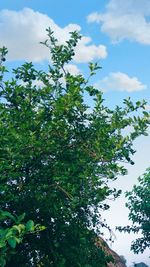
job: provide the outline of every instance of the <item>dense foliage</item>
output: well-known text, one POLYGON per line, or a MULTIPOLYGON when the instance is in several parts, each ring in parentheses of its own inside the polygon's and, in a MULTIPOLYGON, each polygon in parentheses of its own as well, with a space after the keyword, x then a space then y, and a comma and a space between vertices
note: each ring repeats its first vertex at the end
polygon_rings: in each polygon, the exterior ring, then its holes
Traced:
MULTIPOLYGON (((27 220, 31 218, 37 223, 45 226, 47 229, 34 235, 26 235, 23 243, 19 244, 16 255, 12 255, 11 260, 7 262, 7 267, 17 266, 22 267, 26 266, 87 267, 104 267, 108 260, 101 248, 95 245, 95 240, 98 235, 102 234, 105 224, 102 220, 101 214, 103 210, 108 209, 107 198, 116 198, 121 192, 109 187, 111 181, 115 180, 118 175, 126 175, 126 170, 121 163, 128 162, 133 164, 131 157, 134 153, 133 144, 134 139, 142 134, 146 134, 149 117, 148 113, 144 111, 145 101, 133 104, 130 99, 124 100, 123 108, 118 106, 113 110, 105 106, 102 93, 89 84, 89 78, 85 78, 81 75, 73 75, 67 71, 65 67, 71 60, 74 55, 74 49, 80 37, 77 32, 71 33, 70 38, 65 45, 60 45, 49 28, 48 33, 49 39, 44 43, 50 50, 52 64, 48 66, 48 71, 37 71, 32 63, 26 63, 13 71, 12 78, 5 78, 6 68, 2 64, 5 60, 6 49, 2 47, 0 85, 1 89, 0 118, 0 173, 1 181, 0 185, 1 197, 0 204, 2 209, 15 214, 21 214, 25 212, 27 220), (86 99, 93 102, 93 109, 89 109, 86 99), (140 116, 136 116, 137 110, 141 110, 140 116), (129 126, 130 132, 124 131, 129 126)), ((97 64, 89 63, 90 76, 94 75, 95 71, 99 68, 97 64)))
POLYGON ((15 249, 16 249, 17 244, 19 244, 23 241, 24 235, 29 234, 37 233, 40 231, 45 229, 45 227, 39 225, 35 225, 33 221, 31 220, 25 223, 23 221, 25 217, 25 213, 24 213, 19 216, 15 216, 10 213, 11 212, 0 210, 0 226, 1 224, 0 231, 0 266, 3 267, 6 265, 6 261, 10 260, 12 255, 16 253, 15 249), (12 225, 9 228, 8 225, 12 225))
POLYGON ((126 195, 128 199, 128 201, 126 205, 129 209, 129 218, 132 222, 132 226, 120 227, 118 228, 122 231, 128 232, 128 233, 132 232, 141 234, 141 237, 138 238, 132 243, 131 248, 135 253, 144 252, 145 249, 150 247, 150 168, 146 170, 145 174, 138 179, 139 183, 138 185, 134 185, 133 189, 131 192, 127 192, 126 195))

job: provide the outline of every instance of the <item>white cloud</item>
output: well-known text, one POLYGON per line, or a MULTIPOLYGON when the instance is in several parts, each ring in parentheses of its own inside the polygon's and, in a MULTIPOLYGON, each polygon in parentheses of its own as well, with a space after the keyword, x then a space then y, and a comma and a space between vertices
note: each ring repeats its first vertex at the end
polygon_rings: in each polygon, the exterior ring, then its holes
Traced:
POLYGON ((101 24, 101 31, 109 35, 113 42, 118 42, 124 40, 122 39, 127 39, 139 42, 140 43, 150 45, 150 22, 149 18, 150 14, 150 0, 128 0, 124 1, 120 0, 110 0, 106 7, 106 12, 100 13, 96 12, 91 14, 86 18, 89 23, 94 22, 101 24))
POLYGON ((91 38, 89 37, 83 37, 79 42, 79 43, 75 50, 75 55, 74 59, 75 61, 81 63, 79 62, 84 62, 84 63, 92 61, 92 60, 98 58, 96 59, 104 58, 102 59, 106 58, 107 54, 107 51, 105 46, 103 45, 96 46, 96 45, 87 45, 91 42, 91 38))
MULTIPOLYGON (((47 39, 46 28, 51 27, 57 39, 62 43, 69 39, 69 32, 77 30, 78 31, 82 30, 80 26, 76 24, 70 24, 63 28, 59 27, 52 19, 45 14, 40 13, 33 10, 29 8, 25 8, 21 11, 5 10, 0 11, 0 46, 4 45, 8 48, 9 52, 8 56, 10 60, 17 60, 40 61, 50 58, 48 49, 47 49, 39 43, 47 39)), ((107 56, 106 47, 101 45, 97 46, 90 44, 91 40, 89 37, 83 37, 78 46, 76 50, 75 61, 80 62, 86 62, 95 59, 104 58, 107 56), (85 49, 86 53, 83 53, 85 49)))
POLYGON ((65 71, 68 71, 70 74, 75 75, 81 74, 81 73, 79 69, 76 65, 72 64, 69 64, 65 65, 64 69, 65 67, 65 71))
POLYGON ((146 111, 150 111, 150 105, 147 104, 145 107, 146 111))
POLYGON ((138 79, 137 77, 130 77, 126 74, 121 72, 113 72, 101 80, 96 83, 95 86, 95 87, 99 88, 103 91, 124 91, 131 92, 140 91, 146 89, 146 85, 142 84, 138 79))
POLYGON ((97 22, 98 23, 102 21, 101 17, 102 19, 102 14, 101 16, 98 12, 94 12, 92 13, 89 15, 88 14, 87 21, 90 23, 97 22))
MULTIPOLYGON (((82 73, 81 72, 80 70, 76 65, 72 64, 66 64, 64 67, 64 69, 65 71, 70 73, 70 74, 75 76, 82 73)), ((58 82, 63 83, 61 84, 65 86, 66 85, 66 81, 64 76, 58 80, 60 81, 58 82)))

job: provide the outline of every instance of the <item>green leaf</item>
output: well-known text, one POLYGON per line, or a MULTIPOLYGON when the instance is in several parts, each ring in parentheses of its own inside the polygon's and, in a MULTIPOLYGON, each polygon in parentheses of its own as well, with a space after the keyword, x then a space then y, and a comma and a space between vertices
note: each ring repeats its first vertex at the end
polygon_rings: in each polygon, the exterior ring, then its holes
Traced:
POLYGON ((0 210, 0 220, 4 219, 2 218, 7 218, 7 217, 13 220, 14 222, 15 220, 15 216, 14 216, 9 212, 0 210))
POLYGON ((34 229, 34 222, 31 220, 29 220, 26 224, 26 230, 29 231, 33 231, 34 229))
POLYGON ((6 259, 5 261, 4 257, 0 257, 0 266, 3 267, 6 265, 6 259))
POLYGON ((16 242, 17 244, 15 237, 12 237, 8 239, 8 244, 13 248, 17 247, 16 246, 16 242))
POLYGON ((25 213, 21 214, 21 215, 17 217, 17 223, 20 223, 23 219, 24 221, 25 216, 25 213))
POLYGON ((150 113, 149 113, 145 111, 143 111, 143 114, 147 117, 149 117, 150 115, 150 113))
POLYGON ((19 232, 19 235, 21 233, 22 229, 22 227, 15 225, 11 228, 19 232))
POLYGON ((2 240, 0 240, 0 248, 2 248, 6 246, 6 242, 2 240))

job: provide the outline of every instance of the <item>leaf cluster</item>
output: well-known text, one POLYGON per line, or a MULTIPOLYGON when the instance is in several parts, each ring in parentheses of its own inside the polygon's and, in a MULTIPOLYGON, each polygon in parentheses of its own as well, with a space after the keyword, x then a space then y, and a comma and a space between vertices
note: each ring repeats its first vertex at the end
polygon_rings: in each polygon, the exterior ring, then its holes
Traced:
POLYGON ((15 250, 16 246, 22 242, 23 241, 24 235, 36 232, 38 232, 45 229, 45 227, 38 225, 34 225, 34 221, 30 220, 25 223, 23 223, 23 221, 25 217, 25 213, 19 216, 13 215, 10 212, 6 211, 0 210, 0 266, 2 267, 6 266, 6 261, 8 261, 11 259, 11 255, 13 255, 16 253, 15 250))
POLYGON ((139 233, 141 234, 141 237, 137 238, 136 240, 132 242, 131 248, 135 253, 144 252, 144 250, 150 246, 150 168, 148 168, 144 174, 138 179, 139 184, 134 186, 132 191, 126 193, 126 197, 128 198, 128 203, 127 201, 126 205, 129 209, 129 220, 131 220, 132 224, 131 226, 122 227, 118 227, 119 230, 122 231, 130 233, 130 232, 139 233))

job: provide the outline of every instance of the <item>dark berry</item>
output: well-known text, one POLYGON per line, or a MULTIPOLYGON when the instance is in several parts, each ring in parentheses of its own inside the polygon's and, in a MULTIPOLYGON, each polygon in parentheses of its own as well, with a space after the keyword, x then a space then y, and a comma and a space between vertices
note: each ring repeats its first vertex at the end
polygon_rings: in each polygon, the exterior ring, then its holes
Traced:
POLYGON ((18 74, 14 77, 17 79, 19 79, 19 75, 18 74))
POLYGON ((2 57, 1 59, 3 62, 6 61, 6 58, 2 57))
POLYGON ((91 96, 95 95, 94 94, 94 92, 92 91, 88 94, 91 96))

